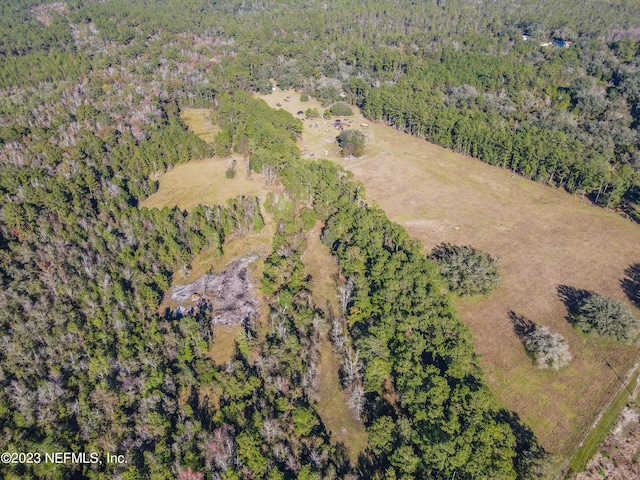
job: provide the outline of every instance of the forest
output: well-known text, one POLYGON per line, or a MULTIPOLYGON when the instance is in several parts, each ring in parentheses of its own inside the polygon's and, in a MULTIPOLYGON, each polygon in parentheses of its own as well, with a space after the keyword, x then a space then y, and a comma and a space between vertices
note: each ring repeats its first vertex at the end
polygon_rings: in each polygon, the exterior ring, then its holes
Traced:
POLYGON ((480 368, 469 331, 455 314, 438 268, 400 226, 389 221, 382 210, 367 203, 363 187, 332 162, 303 160, 296 144, 303 122, 250 96, 289 87, 331 106, 343 101, 361 108, 366 117, 540 182, 588 197, 593 203, 640 221, 640 105, 640 4, 620 1, 603 10, 600 2, 466 2, 241 0, 152 0, 43 3, 37 0, 6 0, 0 4, 0 443, 1 452, 105 452, 125 455, 127 464, 2 464, 3 478, 235 479, 397 478, 520 479, 543 477, 548 456, 518 415, 497 406, 480 368), (264 227, 263 213, 277 226, 259 287, 267 300, 267 325, 249 318, 236 342, 233 359, 219 366, 208 358, 214 335, 207 311, 176 319, 159 311, 176 273, 203 252, 221 256, 228 241, 264 227), (287 192, 261 203, 255 198, 236 198, 223 205, 202 205, 190 210, 140 208, 139 203, 158 189, 158 176, 185 161, 232 154, 242 155, 252 173, 268 178, 287 192), (327 333, 342 362, 343 389, 351 410, 366 426, 370 446, 353 465, 344 445, 334 445, 317 411, 319 343, 327 333), (322 240, 335 257, 341 276, 341 311, 329 318, 317 304, 301 260, 314 222, 323 223, 322 240), (179 116, 182 108, 207 107, 219 128, 212 146, 187 131, 179 116))

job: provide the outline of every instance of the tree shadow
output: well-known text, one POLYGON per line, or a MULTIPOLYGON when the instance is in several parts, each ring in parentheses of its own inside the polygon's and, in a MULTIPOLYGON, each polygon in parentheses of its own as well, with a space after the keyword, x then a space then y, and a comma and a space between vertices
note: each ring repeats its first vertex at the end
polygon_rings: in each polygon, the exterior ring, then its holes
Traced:
POLYGON ((548 454, 539 443, 532 429, 521 421, 517 413, 503 409, 498 412, 496 416, 496 420, 501 423, 507 423, 511 428, 515 437, 515 444, 516 456, 514 459, 514 467, 519 478, 534 478, 540 471, 545 461, 547 460, 548 454))
POLYGON ((636 307, 640 308, 640 262, 629 266, 624 272, 627 277, 620 281, 623 290, 628 298, 636 307))
POLYGON ((508 315, 511 322, 513 326, 516 336, 523 342, 532 334, 536 327, 536 324, 532 321, 525 317, 517 314, 513 311, 509 311, 508 315))
POLYGON ((387 469, 389 464, 384 460, 373 455, 370 449, 365 450, 367 451, 359 453, 355 469, 360 478, 376 478, 376 474, 387 469))
POLYGON ((558 285, 557 290, 559 298, 565 305, 569 314, 568 321, 573 324, 573 319, 579 312, 579 310, 585 299, 594 294, 593 292, 566 285, 558 285))

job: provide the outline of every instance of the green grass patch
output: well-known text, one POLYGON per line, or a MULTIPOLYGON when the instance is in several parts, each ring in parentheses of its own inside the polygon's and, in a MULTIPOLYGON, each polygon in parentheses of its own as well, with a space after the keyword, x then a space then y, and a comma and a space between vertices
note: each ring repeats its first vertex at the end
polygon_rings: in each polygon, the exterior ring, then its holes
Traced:
POLYGON ((630 395, 628 389, 632 390, 638 380, 639 373, 635 372, 625 384, 626 388, 622 388, 615 397, 613 401, 596 426, 589 432, 582 445, 574 454, 569 463, 570 467, 573 472, 580 472, 584 471, 588 462, 595 454, 599 447, 613 427, 622 409, 627 403, 630 395))

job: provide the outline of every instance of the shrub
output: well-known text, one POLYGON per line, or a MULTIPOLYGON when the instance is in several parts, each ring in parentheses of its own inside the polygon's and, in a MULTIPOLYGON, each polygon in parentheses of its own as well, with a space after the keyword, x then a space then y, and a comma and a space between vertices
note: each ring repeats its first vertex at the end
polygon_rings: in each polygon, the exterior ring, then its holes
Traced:
POLYGON ((308 108, 305 112, 305 116, 308 118, 316 118, 320 115, 318 110, 316 109, 318 108, 308 108))
POLYGON ((259 211, 257 211, 254 217, 254 223, 253 227, 255 232, 260 232, 265 225, 264 219, 262 215, 259 211))
POLYGON ((633 314, 630 309, 624 302, 595 294, 591 294, 582 300, 573 319, 576 327, 587 333, 595 333, 595 334, 616 339, 623 342, 632 343, 637 337, 640 332, 640 319, 633 314))
POLYGON ((333 115, 340 116, 348 116, 353 115, 353 112, 347 103, 343 102, 338 102, 333 105, 332 105, 330 109, 330 113, 333 115))
POLYGON ((309 208, 306 208, 301 211, 300 217, 302 221, 303 227, 305 231, 309 230, 314 227, 317 221, 317 216, 314 210, 309 208))
POLYGON ((237 163, 235 159, 234 159, 229 163, 229 167, 225 170, 225 175, 227 179, 232 179, 235 177, 236 173, 236 165, 237 163))
POLYGON ((430 258, 438 264, 441 274, 447 282, 450 290, 462 295, 485 294, 499 286, 501 280, 498 260, 487 253, 469 246, 460 246, 444 243, 433 248, 430 258))
POLYGON ((525 347, 535 360, 539 368, 543 369, 548 368, 553 368, 557 370, 570 362, 572 358, 568 344, 561 334, 552 332, 548 327, 544 326, 535 325, 528 334, 525 339, 525 347))
POLYGON ((216 134, 214 138, 214 142, 215 154, 220 157, 225 157, 231 155, 231 148, 233 143, 231 134, 227 128, 221 130, 216 134))

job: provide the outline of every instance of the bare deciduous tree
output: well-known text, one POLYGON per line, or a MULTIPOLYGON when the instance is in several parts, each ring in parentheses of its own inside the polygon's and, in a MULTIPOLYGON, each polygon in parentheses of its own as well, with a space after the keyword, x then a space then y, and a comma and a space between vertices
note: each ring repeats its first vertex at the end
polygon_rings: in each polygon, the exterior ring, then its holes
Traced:
POLYGON ((529 352, 533 355, 539 368, 543 369, 550 368, 558 369, 566 365, 571 361, 572 357, 567 343, 561 334, 552 332, 548 327, 536 325, 535 327, 527 337, 525 341, 525 346, 529 352))
POLYGON ((276 177, 276 169, 274 165, 262 164, 261 174, 265 180, 266 184, 269 188, 271 186, 275 183, 276 177))
POLYGON ((358 381, 361 377, 361 373, 363 365, 359 358, 359 351, 353 352, 352 348, 348 348, 345 355, 343 362, 344 382, 346 386, 352 385, 354 382, 358 381))
POLYGON ((338 287, 338 298, 340 306, 341 311, 346 314, 348 308, 353 298, 354 288, 354 282, 353 278, 349 278, 349 279, 345 284, 338 287))
POLYGON ((336 348, 340 350, 346 345, 347 339, 344 334, 343 329, 341 324, 338 320, 334 320, 332 326, 330 334, 331 339, 336 348))
POLYGON ((359 419, 364 409, 365 401, 365 393, 363 387, 358 383, 352 388, 347 401, 348 406, 359 419))
POLYGON ((233 437, 233 428, 229 425, 225 424, 213 431, 213 440, 208 444, 207 453, 208 458, 215 464, 218 469, 224 470, 233 465, 235 457, 235 447, 233 437))

